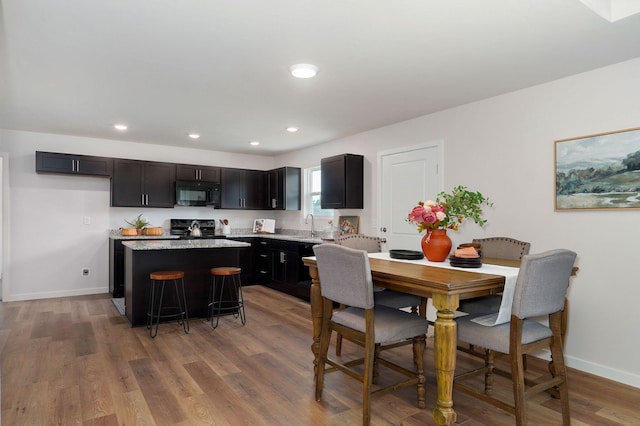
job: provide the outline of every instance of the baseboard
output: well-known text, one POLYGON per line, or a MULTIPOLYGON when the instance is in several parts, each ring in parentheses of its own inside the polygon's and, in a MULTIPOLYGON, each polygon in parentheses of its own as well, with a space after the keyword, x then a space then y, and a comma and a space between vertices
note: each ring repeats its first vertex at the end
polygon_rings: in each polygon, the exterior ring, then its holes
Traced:
POLYGON ((15 294, 9 295, 5 294, 3 298, 3 302, 22 301, 35 300, 42 299, 77 296, 100 294, 104 294, 109 292, 108 286, 105 287, 89 288, 58 291, 47 292, 29 293, 15 294))
MULTIPOLYGON (((625 384, 633 387, 640 388, 640 375, 635 375, 635 374, 623 371, 591 362, 578 358, 570 356, 565 353, 565 363, 568 367, 588 373, 610 380, 625 384)), ((531 355, 546 360, 551 360, 550 351, 546 350, 541 350, 531 355)))

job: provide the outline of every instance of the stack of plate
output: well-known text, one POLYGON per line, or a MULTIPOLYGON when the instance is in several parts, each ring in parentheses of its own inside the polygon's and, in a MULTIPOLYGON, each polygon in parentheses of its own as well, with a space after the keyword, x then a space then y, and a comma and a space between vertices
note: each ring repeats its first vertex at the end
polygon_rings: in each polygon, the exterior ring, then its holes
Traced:
POLYGON ((418 260, 423 258, 423 254, 421 251, 405 250, 389 250, 389 254, 391 258, 410 260, 418 260))
POLYGON ((451 254, 450 258, 450 265, 455 267, 468 268, 480 268, 482 265, 482 257, 472 258, 465 258, 457 257, 451 254))

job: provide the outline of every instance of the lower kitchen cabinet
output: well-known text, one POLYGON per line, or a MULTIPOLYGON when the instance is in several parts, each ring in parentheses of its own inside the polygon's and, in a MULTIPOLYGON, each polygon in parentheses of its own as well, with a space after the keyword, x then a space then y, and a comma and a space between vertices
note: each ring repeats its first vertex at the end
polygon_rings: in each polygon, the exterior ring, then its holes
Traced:
POLYGON ((255 284, 257 280, 255 276, 256 268, 256 260, 257 242, 255 238, 251 237, 244 238, 242 237, 235 237, 231 240, 250 243, 251 247, 244 250, 239 260, 240 262, 242 285, 248 285, 255 284))
POLYGON ((311 282, 308 269, 302 262, 302 257, 309 256, 313 256, 313 244, 309 243, 304 243, 282 240, 271 240, 271 279, 267 286, 301 298, 309 299, 310 295, 310 286, 311 282))
POLYGON ((119 298, 124 297, 124 285, 125 275, 124 264, 125 250, 122 244, 123 241, 128 241, 137 240, 134 238, 130 238, 124 240, 109 238, 109 291, 112 295, 113 298, 119 298))

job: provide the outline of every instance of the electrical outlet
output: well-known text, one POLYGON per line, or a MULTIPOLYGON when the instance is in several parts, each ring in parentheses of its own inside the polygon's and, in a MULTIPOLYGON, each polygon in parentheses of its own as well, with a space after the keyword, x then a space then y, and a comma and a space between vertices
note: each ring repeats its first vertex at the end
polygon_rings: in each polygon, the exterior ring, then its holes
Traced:
POLYGON ((91 220, 90 216, 85 216, 84 215, 83 220, 84 225, 89 225, 91 224, 91 220))
POLYGON ((90 272, 90 269, 88 268, 83 268, 82 271, 82 275, 85 276, 89 276, 90 272))

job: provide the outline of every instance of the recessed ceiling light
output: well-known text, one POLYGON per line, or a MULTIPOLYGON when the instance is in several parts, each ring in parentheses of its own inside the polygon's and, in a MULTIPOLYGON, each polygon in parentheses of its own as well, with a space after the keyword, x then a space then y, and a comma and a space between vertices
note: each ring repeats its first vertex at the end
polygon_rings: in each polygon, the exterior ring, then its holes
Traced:
POLYGON ((296 64, 291 66, 290 66, 289 70, 291 74, 295 77, 300 78, 310 78, 315 77, 318 71, 318 67, 312 64, 296 64))
POLYGON ((258 141, 252 141, 251 140, 250 145, 255 146, 261 145, 260 144, 260 142, 258 141))
POLYGON ((297 127, 287 127, 286 130, 291 133, 294 133, 298 131, 300 129, 297 127))
POLYGON ((188 136, 192 139, 198 139, 200 138, 200 134, 194 133, 189 133, 188 136))
POLYGON ((127 125, 123 124, 115 124, 114 127, 116 130, 123 131, 128 129, 127 125))

